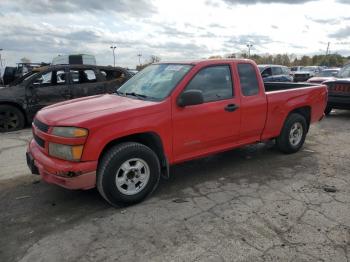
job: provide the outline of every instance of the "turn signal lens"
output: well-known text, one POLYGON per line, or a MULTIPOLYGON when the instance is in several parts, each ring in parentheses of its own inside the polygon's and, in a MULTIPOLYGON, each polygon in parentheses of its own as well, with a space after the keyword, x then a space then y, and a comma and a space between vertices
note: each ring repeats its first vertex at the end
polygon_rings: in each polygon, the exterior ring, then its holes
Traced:
POLYGON ((83 150, 83 146, 81 145, 77 146, 72 146, 72 156, 74 160, 80 160, 82 155, 83 150))
POLYGON ((66 145, 54 143, 49 143, 49 155, 62 159, 70 161, 80 161, 83 151, 83 145, 75 145, 77 146, 66 145))

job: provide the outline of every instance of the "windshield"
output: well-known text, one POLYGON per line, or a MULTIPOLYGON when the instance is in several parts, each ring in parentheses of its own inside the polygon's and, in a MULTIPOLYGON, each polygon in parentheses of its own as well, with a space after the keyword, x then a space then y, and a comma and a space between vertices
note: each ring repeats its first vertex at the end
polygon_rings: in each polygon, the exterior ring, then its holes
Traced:
POLYGON ((192 67, 192 65, 178 64, 155 64, 147 67, 133 77, 119 88, 117 92, 118 95, 127 95, 145 99, 161 100, 168 96, 172 90, 177 84, 188 72, 192 67))
POLYGON ((258 66, 258 68, 260 72, 261 74, 262 72, 266 67, 264 66, 258 66))
POLYGON ((325 71, 321 71, 318 75, 317 73, 317 76, 322 77, 331 77, 337 75, 337 74, 339 70, 323 70, 325 71))
POLYGON ((27 80, 37 74, 39 73, 35 72, 30 72, 28 73, 27 73, 21 77, 15 80, 8 85, 13 86, 18 84, 22 82, 27 80))

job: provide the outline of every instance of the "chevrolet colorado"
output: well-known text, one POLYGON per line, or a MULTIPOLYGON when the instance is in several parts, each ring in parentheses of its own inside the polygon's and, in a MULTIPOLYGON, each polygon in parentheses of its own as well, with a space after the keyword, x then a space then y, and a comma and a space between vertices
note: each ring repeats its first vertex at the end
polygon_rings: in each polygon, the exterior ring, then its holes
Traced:
POLYGON ((120 87, 116 93, 86 97, 60 103, 46 107, 38 112, 32 124, 34 138, 30 141, 27 152, 27 163, 33 174, 40 174, 43 180, 70 189, 88 189, 96 187, 102 196, 112 205, 127 205, 140 202, 157 187, 161 175, 168 176, 170 165, 249 144, 274 139, 278 148, 285 153, 295 153, 302 147, 310 124, 323 118, 327 100, 327 89, 325 85, 290 83, 263 83, 258 67, 253 61, 244 59, 228 59, 170 63, 159 63, 148 66, 120 87))

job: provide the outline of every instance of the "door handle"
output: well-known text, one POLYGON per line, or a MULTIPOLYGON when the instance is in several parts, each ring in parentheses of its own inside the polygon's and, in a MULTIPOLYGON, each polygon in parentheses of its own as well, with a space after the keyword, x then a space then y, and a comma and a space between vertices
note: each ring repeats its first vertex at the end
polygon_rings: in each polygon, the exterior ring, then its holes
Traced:
POLYGON ((239 108, 239 106, 235 104, 227 104, 229 105, 225 106, 225 110, 229 112, 232 112, 239 108))

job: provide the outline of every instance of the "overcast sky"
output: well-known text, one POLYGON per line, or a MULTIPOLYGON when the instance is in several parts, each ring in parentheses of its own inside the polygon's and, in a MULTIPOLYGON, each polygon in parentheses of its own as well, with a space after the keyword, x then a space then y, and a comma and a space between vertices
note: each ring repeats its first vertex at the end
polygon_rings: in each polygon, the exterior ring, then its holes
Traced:
POLYGON ((177 60, 205 58, 212 55, 221 55, 246 51, 248 42, 253 43, 252 53, 282 53, 307 54, 324 53, 329 41, 331 51, 344 55, 350 55, 350 0, 188 0, 57 0, 0 0, 0 48, 5 49, 1 53, 7 65, 13 65, 23 57, 28 57, 33 62, 50 62, 57 54, 82 53, 95 54, 98 64, 105 65, 113 64, 111 44, 116 45, 117 64, 133 68, 138 62, 137 54, 142 53, 142 63, 152 55, 157 55, 163 60, 177 60))

